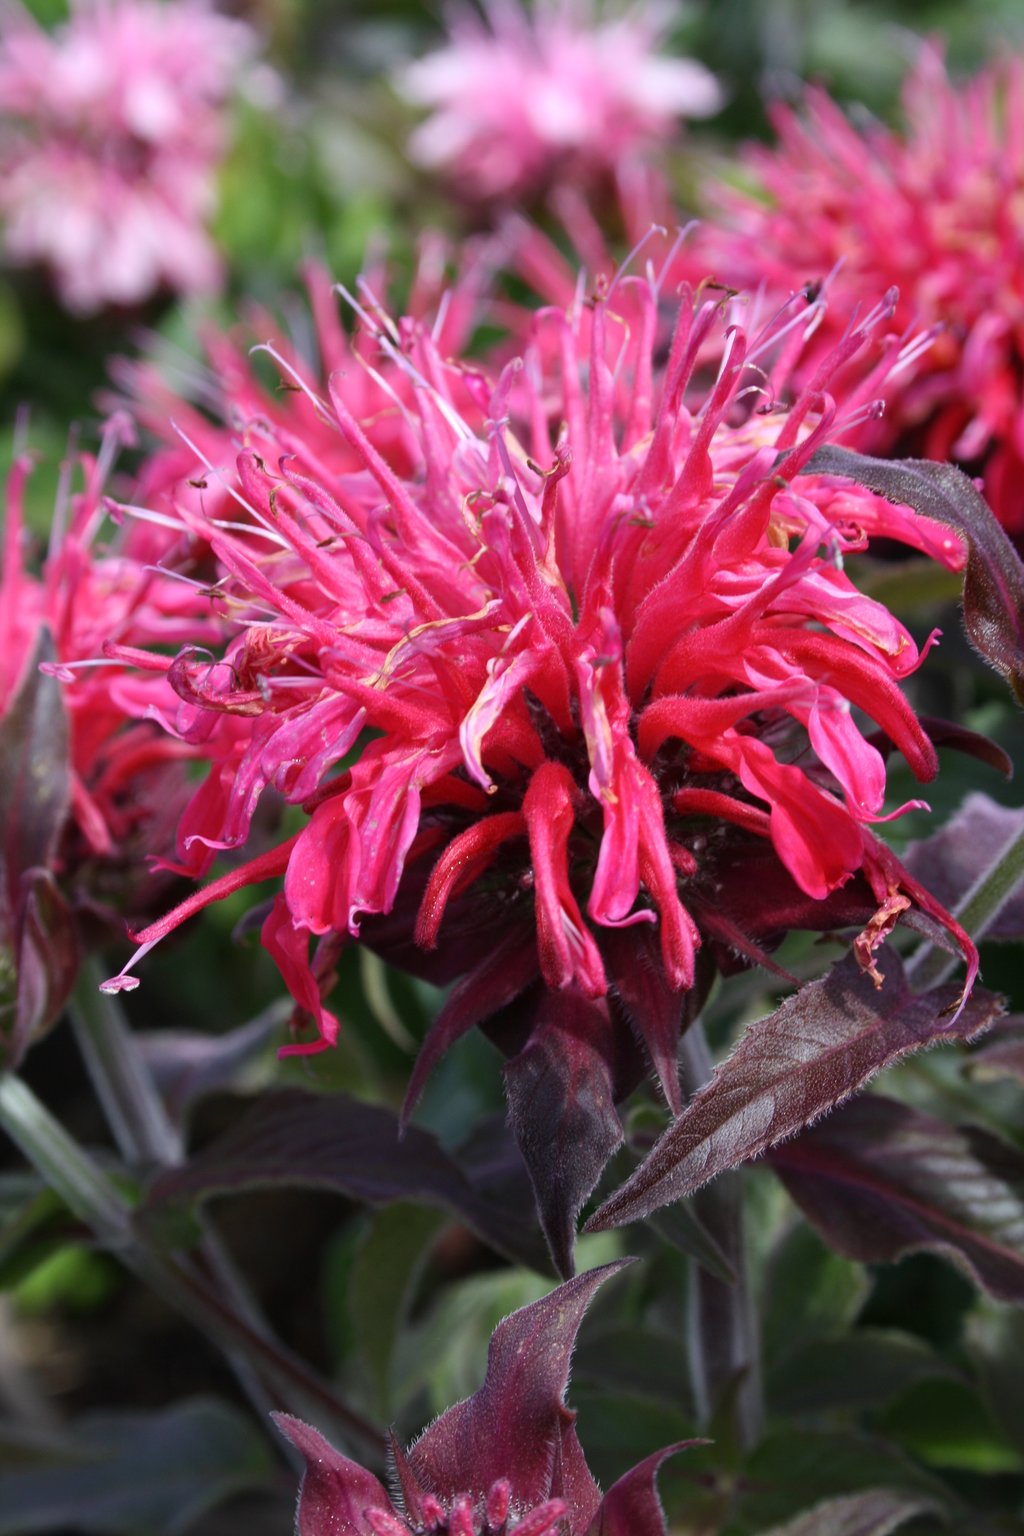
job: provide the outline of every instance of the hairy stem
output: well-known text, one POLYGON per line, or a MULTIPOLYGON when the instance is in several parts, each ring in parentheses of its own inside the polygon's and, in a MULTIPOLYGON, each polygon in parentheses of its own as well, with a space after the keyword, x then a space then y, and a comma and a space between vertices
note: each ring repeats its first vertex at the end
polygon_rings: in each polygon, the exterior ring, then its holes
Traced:
MULTIPOLYGON (((687 1314, 687 1344, 692 1386, 699 1427, 703 1430, 724 1413, 730 1413, 737 1444, 745 1450, 757 1443, 763 1431, 764 1413, 759 1330, 750 1289, 743 1228, 743 1175, 737 1171, 720 1175, 693 1197, 694 1212, 723 1250, 737 1276, 733 1285, 712 1274, 695 1261, 690 1262, 687 1314)), ((697 1020, 683 1036, 681 1063, 684 1086, 689 1096, 708 1081, 714 1069, 702 1026, 697 1020)))
POLYGON ((0 1077, 0 1126, 74 1215, 90 1229, 98 1242, 226 1352, 241 1352, 291 1411, 314 1419, 379 1460, 383 1453, 383 1433, 338 1399, 332 1388, 268 1333, 260 1331, 225 1297, 215 1255, 208 1262, 214 1281, 213 1285, 182 1257, 165 1254, 150 1243, 134 1218, 130 1203, 99 1164, 65 1130, 21 1079, 9 1074, 0 1077))
MULTIPOLYGON (((185 1148, 180 1131, 170 1118, 117 999, 98 990, 100 977, 93 960, 84 962, 70 1005, 72 1028, 91 1081, 120 1152, 130 1166, 174 1166, 183 1160, 185 1148)), ((254 1333, 269 1337, 271 1331, 255 1305, 254 1299, 204 1218, 204 1231, 198 1250, 223 1292, 254 1333)), ((233 1345, 226 1351, 231 1368, 261 1423, 269 1429, 269 1415, 275 1405, 247 1352, 233 1345)))
POLYGON ((183 1140, 167 1113, 115 996, 99 992, 100 973, 91 959, 83 964, 70 1005, 70 1015, 75 1039, 117 1145, 124 1159, 131 1164, 172 1166, 183 1160, 183 1140))

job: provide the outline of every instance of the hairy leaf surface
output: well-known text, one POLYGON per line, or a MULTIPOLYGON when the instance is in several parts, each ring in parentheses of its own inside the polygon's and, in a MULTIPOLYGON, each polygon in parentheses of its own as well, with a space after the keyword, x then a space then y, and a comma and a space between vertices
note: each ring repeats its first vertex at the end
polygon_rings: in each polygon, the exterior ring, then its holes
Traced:
POLYGON ((599 1229, 643 1218, 664 1205, 693 1193, 721 1172, 757 1156, 812 1123, 869 1080, 878 1071, 908 1053, 943 1040, 971 1037, 987 1026, 1002 1009, 997 997, 976 988, 954 1024, 949 1017, 959 992, 950 984, 917 996, 911 992, 896 954, 887 950, 880 963, 886 980, 879 990, 860 969, 854 956, 847 956, 824 977, 805 986, 773 1013, 748 1027, 737 1046, 622 1187, 597 1211, 588 1228, 599 1229))

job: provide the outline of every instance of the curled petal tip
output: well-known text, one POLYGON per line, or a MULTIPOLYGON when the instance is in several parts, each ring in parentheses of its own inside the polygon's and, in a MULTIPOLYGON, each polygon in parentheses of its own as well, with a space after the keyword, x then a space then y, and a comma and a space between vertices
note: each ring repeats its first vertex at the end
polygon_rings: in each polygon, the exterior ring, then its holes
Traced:
POLYGON ((122 973, 100 983, 98 990, 105 994, 114 994, 124 991, 133 991, 140 985, 140 978, 129 974, 122 973))

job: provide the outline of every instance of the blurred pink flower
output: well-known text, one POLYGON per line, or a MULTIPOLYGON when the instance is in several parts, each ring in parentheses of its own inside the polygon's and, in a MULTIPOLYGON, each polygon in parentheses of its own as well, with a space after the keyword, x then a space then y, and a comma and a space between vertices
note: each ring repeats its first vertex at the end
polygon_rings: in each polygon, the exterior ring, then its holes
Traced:
POLYGON ((99 455, 80 454, 84 483, 79 492, 62 489, 43 569, 38 575, 25 568, 22 501, 32 459, 19 455, 8 479, 0 586, 0 719, 4 716, 21 687, 42 628, 52 637, 54 658, 43 669, 65 682, 64 701, 70 721, 72 847, 65 838, 64 864, 95 858, 123 863, 170 850, 166 841, 153 838, 154 821, 173 835, 168 819, 181 809, 185 778, 172 771, 178 794, 170 795, 166 768, 195 753, 169 737, 154 718, 177 703, 163 672, 141 671, 133 661, 96 665, 112 646, 122 647, 143 662, 151 648, 219 641, 198 583, 176 579, 170 568, 190 563, 192 541, 178 531, 132 521, 120 529, 104 528, 106 479, 130 425, 123 417, 110 420, 99 455), (142 822, 148 827, 139 847, 142 822))
POLYGON ((215 173, 225 146, 225 102, 254 40, 248 26, 213 12, 207 0, 72 0, 71 18, 51 35, 17 4, 5 5, 0 31, 0 199, 8 257, 18 264, 44 264, 52 273, 63 303, 77 314, 141 301, 163 286, 186 294, 214 289, 220 280, 220 262, 204 226, 215 204, 215 173))
POLYGON ((31 459, 17 454, 6 487, 0 569, 0 962, 14 978, 14 990, 0 1007, 0 1055, 8 1066, 57 1015, 76 976, 80 936, 95 931, 98 918, 119 923, 127 912, 139 920, 168 898, 166 879, 154 881, 145 860, 173 852, 175 827, 191 792, 184 762, 196 749, 174 739, 152 717, 176 703, 164 674, 144 669, 150 648, 217 638, 196 583, 179 581, 150 562, 190 558, 191 542, 172 530, 137 521, 115 530, 106 521, 105 480, 129 426, 124 416, 109 421, 98 455, 78 455, 83 484, 72 491, 72 464, 65 466, 47 555, 40 572, 27 563, 23 500, 31 459), (101 662, 108 644, 124 648, 120 661, 101 662))
MULTIPOLYGON (((936 772, 936 752, 900 689, 923 655, 899 620, 856 588, 842 561, 876 535, 904 542, 957 569, 964 549, 948 529, 839 479, 804 474, 815 448, 854 427, 871 407, 852 388, 838 407, 823 390, 889 314, 882 304, 849 336, 789 410, 772 404, 772 365, 784 367, 819 312, 795 301, 749 339, 732 326, 716 344, 721 371, 700 389, 693 375, 711 335, 724 329, 720 299, 683 299, 667 363, 660 370, 657 284, 625 277, 568 312, 538 311, 527 350, 496 373, 451 358, 423 324, 364 316, 384 356, 360 420, 348 400, 350 371, 333 375, 323 397, 282 357, 279 366, 344 452, 325 463, 261 418, 257 444, 200 471, 235 501, 233 518, 213 517, 188 485, 175 504, 181 530, 207 542, 222 573, 212 593, 234 634, 223 652, 154 657, 181 701, 169 724, 184 741, 205 742, 216 764, 181 820, 180 849, 242 849, 258 802, 271 789, 306 813, 288 841, 225 875, 140 934, 136 957, 206 903, 254 881, 284 875, 262 938, 318 1037, 302 1051, 334 1043, 340 1025, 322 1002, 341 946, 359 937, 405 968, 444 983, 462 977, 419 1057, 409 1099, 456 1036, 482 1020, 514 1058, 505 1069, 521 1144, 529 1141, 528 1064, 553 1060, 543 1091, 565 1088, 565 1104, 530 1100, 548 1127, 577 1112, 605 1157, 620 1133, 613 1105, 636 1081, 646 1054, 672 1107, 680 1107, 675 1058, 686 998, 708 982, 700 945, 724 967, 762 958, 788 927, 862 927, 857 956, 874 975, 872 951, 910 905, 946 924, 976 970, 971 943, 869 829, 885 816, 886 760, 853 711, 870 717, 923 781, 936 772)), ((580 1175, 584 1198, 601 1168, 580 1175)), ((109 987, 134 985, 129 966, 109 987)))
POLYGON ((896 327, 936 327, 935 343, 884 389, 888 406, 870 434, 874 450, 953 460, 984 477, 987 498, 1004 525, 1018 536, 1024 531, 1024 62, 1013 58, 991 66, 962 88, 951 84, 937 48, 926 46, 906 83, 903 101, 905 127, 899 133, 874 120, 850 121, 823 90, 809 89, 800 110, 778 105, 772 113, 778 141, 746 152, 751 189, 713 182, 705 188, 712 219, 699 234, 696 253, 721 280, 744 289, 763 285, 780 301, 797 281, 829 281, 829 305, 817 344, 804 358, 805 375, 829 349, 859 309, 890 284, 899 287, 896 327))
POLYGON ((539 0, 531 13, 519 0, 492 0, 485 4, 486 21, 466 6, 454 13, 448 44, 405 68, 395 79, 400 92, 432 112, 410 140, 411 156, 422 165, 444 171, 468 195, 488 199, 520 198, 542 191, 557 181, 593 181, 672 138, 680 118, 711 116, 723 101, 718 85, 703 64, 657 53, 672 12, 657 4, 641 3, 622 11, 602 10, 594 0, 539 0))

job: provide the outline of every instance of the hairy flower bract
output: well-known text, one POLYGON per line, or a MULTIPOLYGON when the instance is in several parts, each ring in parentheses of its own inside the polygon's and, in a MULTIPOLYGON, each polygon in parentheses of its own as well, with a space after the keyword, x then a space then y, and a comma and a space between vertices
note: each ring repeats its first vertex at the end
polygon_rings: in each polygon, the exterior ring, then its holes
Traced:
POLYGON ((394 1500, 374 1475, 337 1452, 315 1429, 292 1417, 277 1415, 278 1426, 303 1455, 306 1463, 296 1519, 298 1536, 508 1536, 665 1536, 666 1522, 655 1485, 660 1464, 695 1442, 682 1442, 654 1453, 627 1472, 602 1496, 588 1468, 574 1426, 575 1415, 564 1403, 572 1350, 584 1313, 600 1285, 623 1266, 620 1262, 587 1272, 506 1318, 491 1337, 485 1381, 475 1395, 445 1411, 406 1452, 392 1436, 394 1500))

